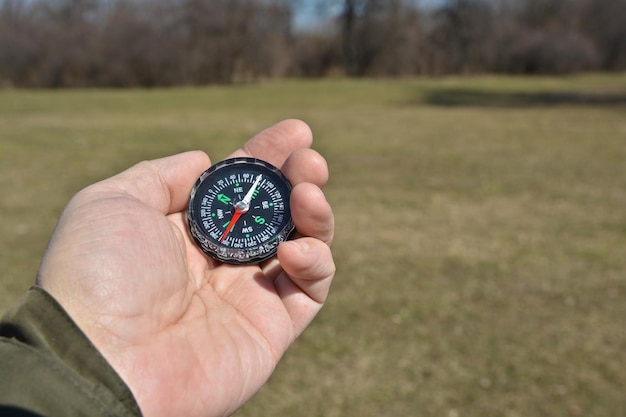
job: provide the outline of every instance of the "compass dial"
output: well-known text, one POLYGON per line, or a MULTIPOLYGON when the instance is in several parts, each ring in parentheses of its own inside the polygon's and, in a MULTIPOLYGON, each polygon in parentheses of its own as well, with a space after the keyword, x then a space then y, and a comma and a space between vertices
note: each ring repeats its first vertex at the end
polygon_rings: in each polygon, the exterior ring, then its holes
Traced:
POLYGON ((289 199, 292 186, 279 169, 264 161, 253 158, 232 158, 217 163, 202 174, 192 189, 187 216, 190 231, 199 247, 206 253, 219 261, 236 264, 247 264, 260 262, 276 254, 279 243, 287 239, 295 227, 290 212, 289 199))

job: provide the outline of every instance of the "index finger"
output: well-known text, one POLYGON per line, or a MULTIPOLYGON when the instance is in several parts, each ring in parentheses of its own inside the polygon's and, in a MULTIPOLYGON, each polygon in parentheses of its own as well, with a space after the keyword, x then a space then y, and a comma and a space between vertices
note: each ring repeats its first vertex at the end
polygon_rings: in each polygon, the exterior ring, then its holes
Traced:
POLYGON ((312 143, 312 133, 310 128, 305 122, 295 119, 289 119, 280 122, 264 130, 245 143, 241 148, 232 153, 229 157, 251 157, 261 159, 279 168, 283 165, 291 153, 297 149, 310 147, 312 143))
POLYGON ((128 196, 146 205, 157 209, 164 214, 168 214, 180 211, 186 207, 191 189, 194 183, 200 175, 210 164, 210 158, 202 151, 190 151, 154 160, 141 162, 121 173, 86 188, 82 193, 83 197, 90 198, 102 198, 102 196, 128 196))

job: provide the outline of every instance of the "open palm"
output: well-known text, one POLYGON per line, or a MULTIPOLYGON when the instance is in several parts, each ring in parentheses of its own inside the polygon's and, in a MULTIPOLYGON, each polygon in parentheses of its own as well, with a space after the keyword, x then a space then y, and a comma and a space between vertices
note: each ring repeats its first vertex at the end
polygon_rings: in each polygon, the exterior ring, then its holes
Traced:
POLYGON ((285 350, 314 317, 324 302, 335 271, 329 247, 334 227, 332 212, 321 190, 329 175, 323 157, 309 149, 312 134, 303 122, 288 120, 273 126, 249 141, 231 156, 254 156, 279 166, 294 185, 291 198, 292 211, 299 238, 280 245, 277 257, 260 265, 236 266, 219 263, 204 255, 193 243, 187 231, 184 217, 190 189, 197 178, 211 163, 203 152, 190 152, 140 164, 116 176, 87 188, 75 196, 62 215, 40 268, 38 282, 59 301, 129 386, 145 416, 206 416, 231 414, 255 393, 267 379, 285 350))

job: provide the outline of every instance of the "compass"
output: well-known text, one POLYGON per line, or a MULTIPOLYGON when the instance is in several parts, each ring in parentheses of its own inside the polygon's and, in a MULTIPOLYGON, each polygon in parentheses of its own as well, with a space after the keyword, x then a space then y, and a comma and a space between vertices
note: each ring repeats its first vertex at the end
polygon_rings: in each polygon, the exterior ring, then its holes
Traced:
POLYGON ((220 261, 233 264, 248 264, 261 262, 275 255, 280 242, 286 240, 296 227, 291 217, 289 201, 292 186, 287 179, 278 168, 260 159, 243 157, 224 160, 212 166, 203 173, 196 182, 191 192, 187 215, 188 225, 192 236, 203 252, 220 261))

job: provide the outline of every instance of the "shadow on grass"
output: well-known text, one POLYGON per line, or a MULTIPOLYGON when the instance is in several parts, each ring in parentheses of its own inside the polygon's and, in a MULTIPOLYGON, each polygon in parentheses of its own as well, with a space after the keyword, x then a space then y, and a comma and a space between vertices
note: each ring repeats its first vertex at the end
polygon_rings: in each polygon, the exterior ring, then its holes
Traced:
POLYGON ((488 107, 546 107, 566 105, 595 106, 603 106, 626 105, 626 92, 493 92, 481 90, 465 89, 440 89, 424 92, 422 103, 438 106, 451 107, 471 106, 488 107))

